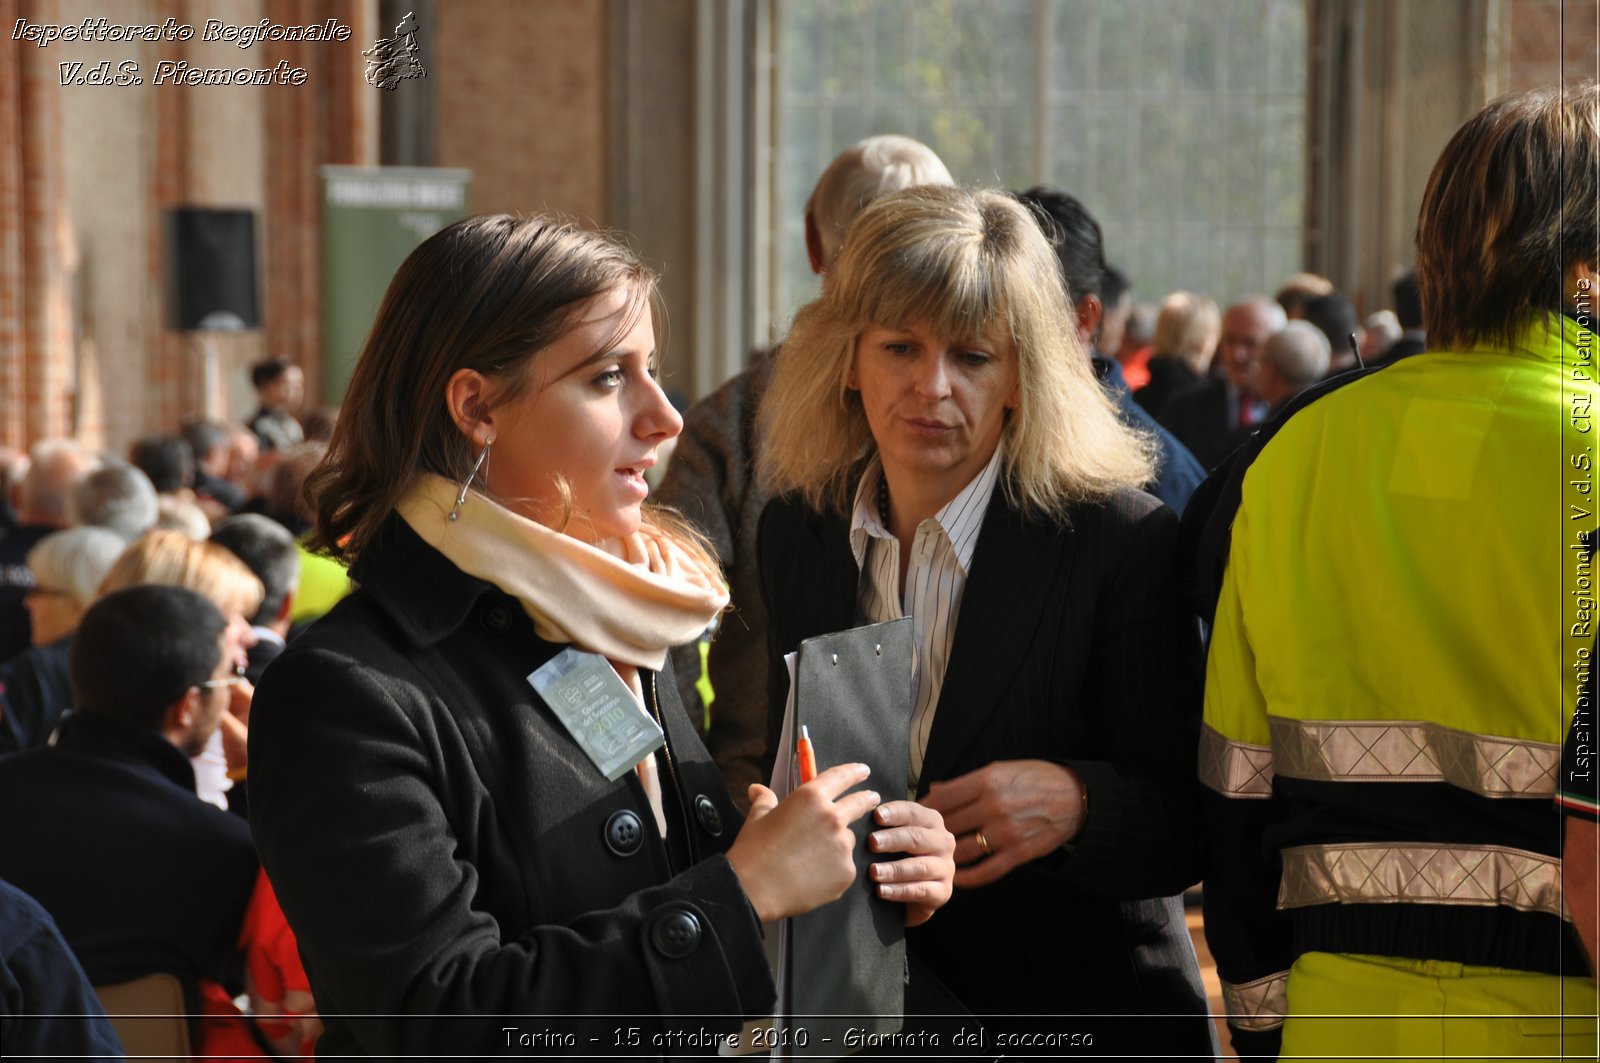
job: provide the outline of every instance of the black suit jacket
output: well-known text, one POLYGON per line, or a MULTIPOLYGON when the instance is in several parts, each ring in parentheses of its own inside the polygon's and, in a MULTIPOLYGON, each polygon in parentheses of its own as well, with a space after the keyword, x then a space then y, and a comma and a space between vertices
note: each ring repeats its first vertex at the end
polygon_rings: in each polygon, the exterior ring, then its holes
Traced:
POLYGON ((32 895, 50 912, 94 985, 110 984, 161 971, 176 975, 192 990, 198 977, 212 978, 237 992, 243 974, 236 942, 259 867, 245 821, 202 802, 195 794, 193 771, 186 756, 158 733, 80 712, 64 720, 58 743, 0 758, 0 876, 32 895))
POLYGON ((1209 377, 1168 399, 1159 418, 1160 422, 1187 447, 1207 470, 1211 470, 1247 439, 1253 429, 1239 426, 1241 396, 1229 381, 1216 377, 1209 377))
MULTIPOLYGON (((1202 693, 1198 630, 1179 602, 1172 566, 1178 522, 1170 510, 1142 492, 1124 492, 1101 504, 1079 504, 1061 521, 1028 519, 1014 511, 997 489, 977 545, 924 761, 921 789, 1000 760, 1044 758, 1076 768, 1089 790, 1089 817, 1074 843, 983 888, 961 890, 930 922, 907 933, 909 948, 986 1025, 1003 1015, 1179 1015, 1164 1023, 1142 1019, 1117 1030, 1117 1051, 1165 1050, 1209 1056, 1213 1042, 1194 954, 1175 895, 1198 879, 1202 856, 1194 770, 1202 693)), ((769 617, 769 716, 780 719, 788 680, 780 658, 807 637, 855 626, 858 576, 843 514, 819 514, 787 497, 773 502, 763 514, 759 550, 769 617)))

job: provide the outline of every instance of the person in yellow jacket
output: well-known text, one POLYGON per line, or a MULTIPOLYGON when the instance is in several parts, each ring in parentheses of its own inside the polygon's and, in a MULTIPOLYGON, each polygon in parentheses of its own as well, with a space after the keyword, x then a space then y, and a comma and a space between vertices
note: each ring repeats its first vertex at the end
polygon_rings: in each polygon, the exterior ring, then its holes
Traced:
POLYGON ((1434 168, 1420 209, 1417 267, 1431 352, 1328 386, 1279 425, 1242 474, 1209 655, 1200 764, 1209 830, 1204 919, 1240 1055, 1328 1059, 1385 1055, 1436 1058, 1595 1056, 1595 986, 1564 910, 1560 821, 1552 805, 1562 741, 1595 645, 1596 597, 1587 537, 1595 528, 1597 447, 1594 300, 1600 296, 1600 91, 1591 85, 1518 95, 1493 102, 1457 131, 1434 168))

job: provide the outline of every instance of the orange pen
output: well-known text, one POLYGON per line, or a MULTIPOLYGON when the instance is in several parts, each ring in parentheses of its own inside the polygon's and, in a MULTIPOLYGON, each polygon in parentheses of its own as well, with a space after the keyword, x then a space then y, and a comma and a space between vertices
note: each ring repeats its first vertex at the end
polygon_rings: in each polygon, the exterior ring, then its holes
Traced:
POLYGON ((800 780, 802 784, 812 781, 817 776, 817 766, 814 748, 809 737, 808 727, 802 725, 800 729, 800 736, 797 743, 797 753, 799 762, 800 780))

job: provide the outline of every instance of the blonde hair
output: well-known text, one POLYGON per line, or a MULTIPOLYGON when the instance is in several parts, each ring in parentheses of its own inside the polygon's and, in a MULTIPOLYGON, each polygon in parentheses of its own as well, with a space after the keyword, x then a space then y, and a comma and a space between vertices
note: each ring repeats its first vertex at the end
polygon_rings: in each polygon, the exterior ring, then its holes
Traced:
POLYGON ((1285 312, 1288 318, 1297 319, 1303 316, 1305 304, 1313 299, 1334 293, 1335 289, 1333 282, 1324 276, 1308 272, 1300 272, 1290 276, 1275 294, 1274 299, 1285 312))
POLYGON ((201 594, 210 600, 224 616, 254 617, 265 594, 262 583, 238 557, 224 547, 208 541, 196 541, 176 530, 156 529, 144 534, 121 553, 100 585, 99 596, 132 586, 151 584, 183 587, 201 594))
POLYGON ((920 185, 952 185, 954 181, 946 166, 933 150, 917 140, 899 135, 885 134, 866 138, 838 155, 820 177, 806 204, 806 211, 815 221, 824 264, 830 265, 836 257, 850 225, 868 203, 881 195, 920 185))
POLYGON ((192 499, 164 494, 157 497, 157 517, 154 527, 158 529, 178 531, 195 540, 204 540, 209 537, 211 529, 210 521, 203 510, 192 499))
POLYGON ((802 308, 781 350, 759 416, 763 442, 760 465, 764 480, 778 492, 798 492, 812 508, 847 510, 859 461, 873 442, 860 395, 846 386, 860 336, 868 326, 898 328, 921 322, 943 336, 978 338, 995 329, 1009 335, 1017 351, 1020 404, 1008 417, 1003 432, 1005 495, 1016 509, 1035 515, 1060 514, 1068 505, 1148 483, 1153 478, 1154 441, 1124 424, 1095 376, 1064 297, 1059 261, 1033 216, 1010 196, 998 191, 923 186, 878 198, 856 219, 817 300, 802 308))
POLYGON ((1220 335, 1220 314, 1216 303, 1208 298, 1183 291, 1170 293, 1161 302, 1157 317, 1153 342, 1153 357, 1179 357, 1198 372, 1204 373, 1214 354, 1220 335))

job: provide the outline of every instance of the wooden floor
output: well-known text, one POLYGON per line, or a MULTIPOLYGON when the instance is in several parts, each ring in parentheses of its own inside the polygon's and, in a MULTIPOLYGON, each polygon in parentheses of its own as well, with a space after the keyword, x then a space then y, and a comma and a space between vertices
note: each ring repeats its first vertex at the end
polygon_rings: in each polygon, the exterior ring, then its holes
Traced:
POLYGON ((1238 1059, 1232 1050, 1225 1022, 1221 1017, 1224 1013, 1220 985, 1215 966, 1204 937, 1202 915, 1197 903, 1198 891, 1193 889, 1186 897, 1185 915, 1187 927, 1195 947, 1210 1008, 1217 1026, 1219 1042, 1223 1051, 1221 1058, 1227 1060, 1238 1059))

